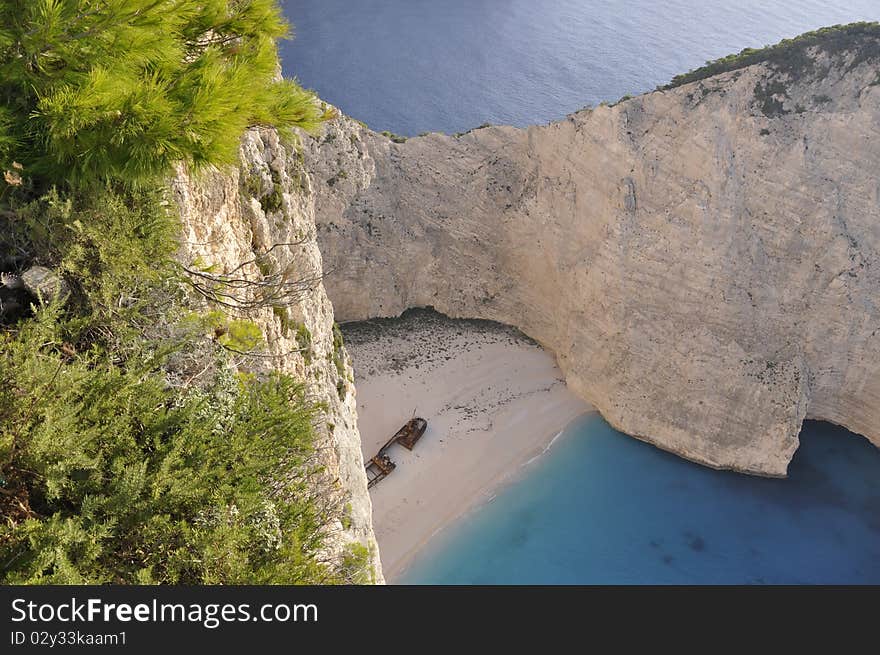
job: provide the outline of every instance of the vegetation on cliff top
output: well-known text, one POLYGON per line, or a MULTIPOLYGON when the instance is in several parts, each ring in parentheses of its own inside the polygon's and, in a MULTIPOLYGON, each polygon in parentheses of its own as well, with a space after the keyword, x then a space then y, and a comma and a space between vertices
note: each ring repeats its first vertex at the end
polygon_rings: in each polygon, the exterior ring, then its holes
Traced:
POLYGON ((708 62, 703 67, 674 77, 669 84, 659 87, 660 90, 667 90, 716 75, 760 63, 767 63, 775 69, 799 77, 805 72, 814 70, 815 60, 806 52, 813 47, 832 55, 850 50, 856 53, 852 66, 870 59, 880 60, 880 22, 859 22, 823 28, 759 49, 747 48, 738 53, 708 62))
POLYGON ((369 554, 360 546, 332 557, 326 550, 327 532, 343 518, 345 508, 323 476, 313 442, 320 411, 297 381, 284 375, 241 373, 242 358, 224 344, 261 338, 255 324, 193 299, 194 295, 173 258, 180 228, 161 184, 176 163, 221 164, 234 160, 242 130, 251 125, 311 128, 327 116, 310 95, 291 82, 275 81, 275 40, 287 30, 274 0, 0 0, 0 263, 0 583, 314 583, 367 581, 369 554), (21 280, 38 266, 63 280, 63 292, 48 297, 23 291, 21 280))

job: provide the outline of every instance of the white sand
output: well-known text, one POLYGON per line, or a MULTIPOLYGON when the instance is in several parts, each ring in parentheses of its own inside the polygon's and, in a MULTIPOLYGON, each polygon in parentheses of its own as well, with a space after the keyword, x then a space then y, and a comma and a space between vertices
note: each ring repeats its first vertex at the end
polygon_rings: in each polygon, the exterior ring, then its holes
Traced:
POLYGON ((411 452, 397 444, 388 452, 398 468, 371 490, 374 524, 386 579, 393 583, 421 547, 445 526, 470 509, 491 498, 500 484, 545 450, 550 442, 572 419, 593 409, 567 389, 552 355, 510 328, 481 321, 453 321, 432 312, 419 311, 400 318, 342 326, 348 349, 354 361, 359 421, 365 460, 369 459, 414 413, 428 420, 428 430, 411 452))

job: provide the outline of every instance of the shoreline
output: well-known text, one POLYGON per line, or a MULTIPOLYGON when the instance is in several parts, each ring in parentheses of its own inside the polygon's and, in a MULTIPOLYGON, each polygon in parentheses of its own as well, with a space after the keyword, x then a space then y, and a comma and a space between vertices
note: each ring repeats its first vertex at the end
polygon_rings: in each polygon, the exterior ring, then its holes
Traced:
POLYGON ((440 522, 436 530, 411 548, 393 567, 389 567, 386 577, 388 584, 398 584, 401 577, 408 572, 423 550, 458 522, 495 500, 499 493, 525 475, 529 467, 547 454, 558 440, 571 425, 585 417, 597 413, 596 409, 590 409, 588 405, 583 412, 574 416, 559 431, 544 438, 542 443, 536 443, 538 449, 527 459, 516 464, 515 468, 501 473, 498 477, 490 481, 476 496, 465 501, 458 510, 440 522))
POLYGON ((341 326, 355 369, 358 417, 365 461, 414 413, 428 420, 428 430, 411 452, 396 444, 388 452, 398 468, 370 490, 374 525, 386 579, 394 584, 423 547, 457 519, 494 498, 497 492, 547 451, 571 422, 595 409, 568 390, 552 355, 512 327, 486 321, 454 320, 429 310, 411 310, 398 319, 380 319, 341 326))

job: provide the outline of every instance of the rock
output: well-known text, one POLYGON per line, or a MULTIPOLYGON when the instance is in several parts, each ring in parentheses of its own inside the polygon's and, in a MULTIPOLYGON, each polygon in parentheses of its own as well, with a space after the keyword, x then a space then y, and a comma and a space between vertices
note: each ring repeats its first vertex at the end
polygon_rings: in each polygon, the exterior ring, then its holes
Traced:
POLYGON ((24 288, 30 295, 44 303, 48 303, 58 297, 64 297, 69 293, 69 289, 65 281, 50 269, 42 266, 32 266, 21 274, 20 279, 24 288))
POLYGON ((880 445, 880 187, 876 181, 880 150, 880 92, 877 36, 842 47, 810 47, 801 72, 765 62, 675 88, 576 113, 550 125, 523 129, 490 126, 456 137, 432 134, 397 144, 345 117, 327 126, 324 138, 304 140, 304 155, 313 186, 327 291, 340 321, 395 316, 410 307, 431 306, 452 317, 485 318, 513 325, 555 352, 570 387, 595 406, 616 428, 707 466, 782 477, 796 448, 803 419, 816 418, 840 424, 880 445), (770 106, 763 89, 777 93, 770 106))
POLYGON ((196 178, 181 167, 171 186, 181 215, 184 249, 179 255, 186 266, 199 259, 219 272, 236 270, 236 277, 260 280, 276 271, 292 271, 303 284, 271 307, 258 307, 240 313, 259 325, 273 357, 256 358, 246 363, 249 370, 279 369, 301 381, 308 388, 308 396, 327 408, 316 428, 316 451, 321 455, 326 477, 321 494, 338 492, 347 516, 335 529, 328 557, 337 556, 352 542, 359 542, 371 551, 376 582, 383 582, 379 552, 372 526, 372 509, 360 445, 351 361, 344 348, 334 343, 334 313, 321 282, 322 261, 315 237, 314 199, 308 180, 289 144, 284 144, 275 130, 250 130, 242 140, 240 169, 229 172, 201 171, 196 178))

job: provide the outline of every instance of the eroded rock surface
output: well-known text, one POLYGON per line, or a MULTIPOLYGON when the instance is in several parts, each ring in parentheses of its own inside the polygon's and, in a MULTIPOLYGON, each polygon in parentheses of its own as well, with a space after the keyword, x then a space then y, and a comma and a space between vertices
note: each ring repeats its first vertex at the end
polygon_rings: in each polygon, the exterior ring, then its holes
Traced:
POLYGON ((570 385, 619 429, 705 465, 773 476, 785 475, 805 416, 841 424, 880 445, 880 181, 880 82, 877 37, 868 37, 842 48, 811 47, 804 52, 810 61, 796 70, 765 62, 675 88, 580 112, 550 125, 523 129, 488 127, 457 137, 432 134, 398 144, 343 116, 318 139, 306 139, 305 160, 316 199, 316 218, 328 293, 339 321, 397 315, 409 307, 431 306, 453 317, 485 318, 513 325, 554 351, 570 385))
POLYGON ((258 324, 267 342, 267 352, 245 359, 248 369, 281 370, 304 382, 312 399, 324 407, 316 444, 327 478, 320 494, 340 495, 338 502, 345 507, 345 517, 331 530, 330 548, 338 554, 353 542, 359 542, 371 551, 375 581, 383 582, 378 550, 372 526, 371 508, 360 444, 351 362, 334 327, 334 312, 321 283, 322 258, 315 241, 314 199, 294 143, 283 143, 275 130, 252 130, 243 138, 239 169, 203 172, 193 177, 181 168, 172 183, 173 196, 180 210, 183 227, 181 263, 193 270, 208 270, 253 282, 249 290, 224 290, 231 295, 222 299, 233 306, 224 309, 233 317, 248 319, 258 324), (250 307, 247 301, 268 296, 272 299, 250 307))

